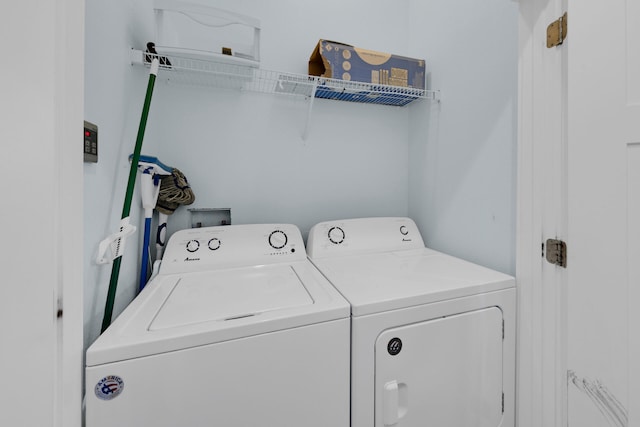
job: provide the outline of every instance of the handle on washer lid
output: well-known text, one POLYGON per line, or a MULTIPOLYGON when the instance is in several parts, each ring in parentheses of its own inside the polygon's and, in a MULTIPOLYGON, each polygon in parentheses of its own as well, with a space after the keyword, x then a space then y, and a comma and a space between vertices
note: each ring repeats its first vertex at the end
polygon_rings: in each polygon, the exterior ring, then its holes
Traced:
POLYGON ((403 383, 399 383, 395 380, 393 380, 384 384, 383 399, 383 422, 385 426, 393 426, 397 424, 401 418, 405 416, 408 411, 408 391, 407 384, 403 383))

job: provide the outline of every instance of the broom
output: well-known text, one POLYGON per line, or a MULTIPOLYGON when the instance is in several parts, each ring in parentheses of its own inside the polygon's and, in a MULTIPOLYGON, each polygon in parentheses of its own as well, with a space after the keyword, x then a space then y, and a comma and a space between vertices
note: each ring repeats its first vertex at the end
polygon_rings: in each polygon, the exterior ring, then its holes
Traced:
MULTIPOLYGON (((128 181, 122 213, 120 225, 120 232, 128 228, 129 224, 129 217, 135 184, 138 165, 152 96, 156 77, 158 72, 159 62, 157 58, 154 58, 151 65, 148 83, 134 151, 131 158, 131 163, 128 181)), ((122 258, 124 243, 123 237, 119 237, 116 246, 116 256, 113 261, 111 274, 102 325, 101 333, 105 331, 111 323, 114 304, 122 258)))

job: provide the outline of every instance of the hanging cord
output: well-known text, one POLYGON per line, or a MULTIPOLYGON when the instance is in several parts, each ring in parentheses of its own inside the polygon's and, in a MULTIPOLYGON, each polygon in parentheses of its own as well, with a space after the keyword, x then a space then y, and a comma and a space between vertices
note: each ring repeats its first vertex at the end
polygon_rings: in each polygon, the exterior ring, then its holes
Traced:
POLYGON ((568 380, 589 397, 598 409, 607 419, 612 426, 617 427, 628 427, 628 414, 626 409, 618 399, 598 380, 593 381, 585 378, 581 379, 576 376, 575 372, 570 370, 568 373, 568 380))
POLYGON ((195 200, 195 196, 186 178, 182 172, 176 168, 174 168, 170 176, 165 176, 161 178, 161 184, 158 198, 157 207, 163 208, 166 204, 166 210, 172 211, 165 213, 171 214, 178 206, 176 205, 187 205, 192 204, 195 200))
POLYGON ((156 259, 161 259, 163 254, 166 241, 167 226, 168 216, 172 214, 181 205, 187 205, 192 204, 195 200, 195 196, 186 178, 182 172, 174 167, 171 175, 162 177, 160 187, 156 208, 159 214, 156 241, 156 259))

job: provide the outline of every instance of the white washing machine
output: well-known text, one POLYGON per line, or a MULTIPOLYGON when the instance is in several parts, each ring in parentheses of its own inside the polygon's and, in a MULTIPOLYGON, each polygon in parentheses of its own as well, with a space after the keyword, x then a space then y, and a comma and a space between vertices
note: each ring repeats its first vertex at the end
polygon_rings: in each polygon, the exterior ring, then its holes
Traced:
POLYGON ((202 228, 179 231, 169 240, 159 273, 86 352, 86 427, 126 426, 189 427, 217 426, 232 427, 273 426, 306 427, 349 426, 349 362, 350 334, 349 305, 307 259, 302 237, 296 225, 240 225, 202 228))
POLYGON ((513 277, 426 248, 414 222, 407 218, 366 218, 323 222, 311 228, 307 244, 307 252, 310 259, 351 304, 352 320, 351 375, 351 427, 418 426, 457 427, 513 427, 515 423, 515 318, 516 291, 513 277))

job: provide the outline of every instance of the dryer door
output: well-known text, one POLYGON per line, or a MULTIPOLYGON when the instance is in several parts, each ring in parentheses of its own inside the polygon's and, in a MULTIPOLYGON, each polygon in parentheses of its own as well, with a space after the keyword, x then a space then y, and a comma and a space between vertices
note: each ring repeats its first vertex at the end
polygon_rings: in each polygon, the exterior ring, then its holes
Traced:
POLYGON ((376 378, 375 407, 375 427, 391 426, 406 427, 428 426, 495 427, 501 423, 503 412, 503 312, 496 306, 475 311, 440 318, 386 330, 379 335, 376 342, 375 371, 376 378))

